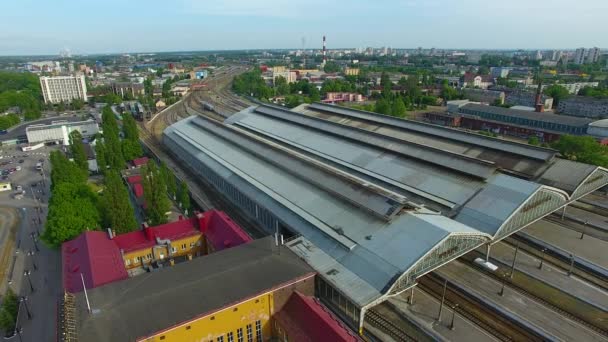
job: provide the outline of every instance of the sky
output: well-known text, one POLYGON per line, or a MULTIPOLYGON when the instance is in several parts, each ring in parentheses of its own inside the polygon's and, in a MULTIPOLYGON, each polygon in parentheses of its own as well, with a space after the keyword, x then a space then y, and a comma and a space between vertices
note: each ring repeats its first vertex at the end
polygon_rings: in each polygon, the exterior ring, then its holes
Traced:
POLYGON ((317 49, 321 47, 323 34, 327 35, 328 48, 389 47, 400 48, 493 49, 571 49, 579 47, 595 47, 608 48, 608 28, 606 16, 608 12, 608 0, 300 0, 56 0, 5 0, 0 7, 0 55, 58 54, 65 47, 76 54, 173 51, 293 48, 317 49))

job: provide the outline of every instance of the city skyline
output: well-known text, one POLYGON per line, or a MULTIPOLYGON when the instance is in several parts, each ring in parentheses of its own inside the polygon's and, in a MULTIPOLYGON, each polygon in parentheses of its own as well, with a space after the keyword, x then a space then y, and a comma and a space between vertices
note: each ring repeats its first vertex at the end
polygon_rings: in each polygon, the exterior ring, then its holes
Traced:
POLYGON ((46 7, 41 0, 27 0, 4 5, 5 12, 12 14, 0 22, 0 55, 54 55, 66 47, 76 54, 94 54, 136 52, 199 51, 257 49, 317 49, 321 47, 321 36, 328 35, 328 49, 389 46, 397 48, 435 47, 439 49, 477 49, 500 50, 525 49, 575 49, 579 47, 605 46, 605 39, 608 29, 600 25, 602 13, 608 10, 608 2, 597 0, 584 0, 582 5, 574 8, 564 0, 540 0, 530 4, 522 0, 516 0, 505 4, 472 0, 461 1, 457 5, 444 0, 416 1, 386 1, 382 4, 359 1, 325 3, 319 0, 301 1, 272 0, 268 1, 229 0, 210 4, 192 0, 178 0, 170 6, 158 0, 122 3, 115 0, 106 1, 103 6, 67 0, 57 1, 53 7, 46 7), (23 26, 27 20, 37 25, 23 26))

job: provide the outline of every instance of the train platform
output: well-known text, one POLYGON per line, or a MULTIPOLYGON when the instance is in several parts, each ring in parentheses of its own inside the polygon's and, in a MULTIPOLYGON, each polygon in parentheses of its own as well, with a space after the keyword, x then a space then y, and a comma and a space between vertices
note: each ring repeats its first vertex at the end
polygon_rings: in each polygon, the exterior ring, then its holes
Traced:
MULTIPOLYGON (((571 220, 583 225, 587 224, 591 226, 595 229, 601 230, 608 233, 608 217, 570 205, 566 209, 564 217, 567 219, 571 220)), ((555 214, 561 214, 561 211, 559 211, 555 214)))
POLYGON ((580 240, 581 233, 567 228, 559 224, 545 220, 540 220, 524 229, 523 233, 527 234, 575 255, 575 256, 608 270, 608 253, 605 252, 608 247, 608 242, 586 235, 580 240))
MULTIPOLYGON (((579 299, 584 302, 608 311, 608 292, 573 275, 568 277, 566 270, 555 267, 548 263, 544 263, 542 269, 538 269, 541 259, 526 253, 520 249, 517 255, 515 269, 554 287, 579 299)), ((511 265, 516 247, 503 243, 498 243, 492 246, 490 257, 490 262, 495 259, 505 265, 511 265)))
POLYGON ((478 297, 482 298, 491 305, 499 308, 514 318, 523 321, 548 335, 553 336, 555 340, 572 341, 606 341, 605 337, 583 325, 566 317, 531 298, 526 297, 506 287, 503 296, 498 295, 501 288, 501 283, 466 265, 459 261, 454 261, 438 270, 437 273, 446 278, 451 282, 473 293, 478 297))
POLYGON ((414 291, 414 301, 413 305, 408 304, 407 299, 410 295, 410 291, 389 300, 388 303, 401 314, 407 317, 412 323, 416 325, 424 331, 429 332, 436 340, 455 341, 500 341, 498 339, 470 321, 457 313, 454 317, 454 330, 450 329, 453 312, 452 308, 445 305, 442 312, 442 318, 440 322, 437 319, 440 305, 439 301, 430 295, 416 288, 414 291))

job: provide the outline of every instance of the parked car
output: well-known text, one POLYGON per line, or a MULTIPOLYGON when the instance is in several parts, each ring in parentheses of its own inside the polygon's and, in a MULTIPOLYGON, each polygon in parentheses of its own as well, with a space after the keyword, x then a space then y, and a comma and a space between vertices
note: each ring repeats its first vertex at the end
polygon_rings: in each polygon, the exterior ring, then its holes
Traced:
POLYGON ((21 171, 22 167, 21 169, 21 166, 17 165, 19 166, 16 166, 15 170, 17 171, 21 171))
POLYGON ((19 192, 23 191, 23 189, 21 185, 19 185, 16 187, 16 191, 19 192))
POLYGON ((25 161, 22 159, 18 161, 18 163, 22 163, 25 161))

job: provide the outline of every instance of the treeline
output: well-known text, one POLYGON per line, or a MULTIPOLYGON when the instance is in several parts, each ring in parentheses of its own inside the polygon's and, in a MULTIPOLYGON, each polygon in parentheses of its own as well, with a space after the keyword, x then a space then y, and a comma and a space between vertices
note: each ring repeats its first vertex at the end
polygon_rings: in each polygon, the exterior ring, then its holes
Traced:
MULTIPOLYGON (((41 117, 41 100, 42 102, 41 90, 38 76, 30 73, 0 72, 0 113, 4 112, 13 107, 18 107, 20 113, 25 121, 37 119, 41 117)), ((8 117, 6 116, 0 117, 0 129, 6 129, 19 123, 22 119, 17 112, 8 117)))
POLYGON ((605 167, 608 167, 608 147, 604 146, 597 142, 595 138, 588 136, 584 136, 562 135, 559 140, 549 145, 553 148, 559 151, 562 156, 567 159, 589 164, 605 167))

